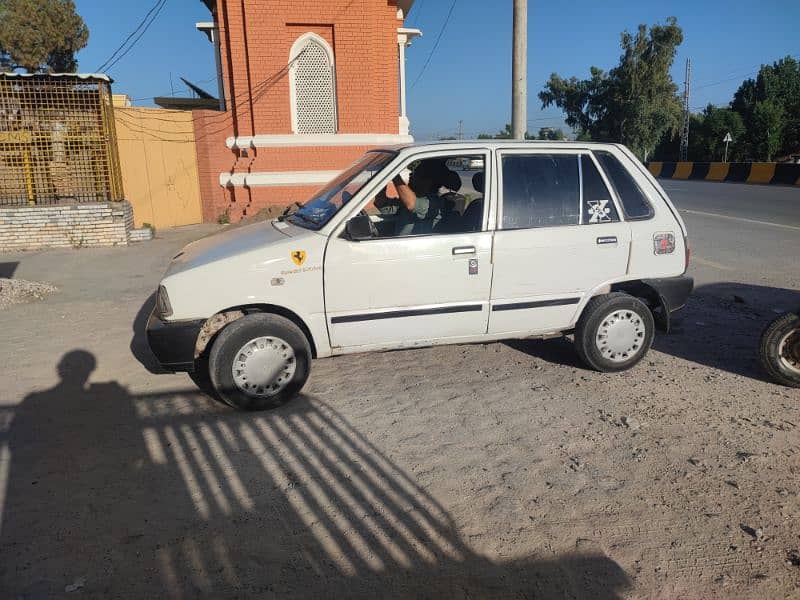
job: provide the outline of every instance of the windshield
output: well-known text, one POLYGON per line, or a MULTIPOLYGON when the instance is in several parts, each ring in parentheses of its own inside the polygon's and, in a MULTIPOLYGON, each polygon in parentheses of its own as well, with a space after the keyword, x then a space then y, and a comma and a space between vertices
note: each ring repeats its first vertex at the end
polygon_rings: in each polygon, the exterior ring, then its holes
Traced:
POLYGON ((286 219, 298 226, 317 230, 323 226, 368 182, 394 158, 395 154, 390 152, 369 152, 320 190, 298 210, 286 219))

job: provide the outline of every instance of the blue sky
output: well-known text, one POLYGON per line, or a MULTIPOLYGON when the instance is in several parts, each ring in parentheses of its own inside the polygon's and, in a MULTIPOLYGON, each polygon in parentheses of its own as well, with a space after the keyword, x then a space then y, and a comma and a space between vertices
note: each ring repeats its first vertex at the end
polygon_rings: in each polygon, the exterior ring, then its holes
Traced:
MULTIPOLYGON (((607 69, 618 63, 620 33, 624 28, 633 31, 639 23, 653 24, 675 15, 684 32, 684 43, 679 47, 672 75, 682 85, 686 57, 692 58, 692 108, 727 103, 742 80, 756 72, 759 66, 790 54, 800 58, 800 3, 795 0, 763 0, 759 3, 730 0, 673 0, 667 3, 623 0, 552 2, 529 0, 528 101, 529 131, 536 132, 541 126, 563 126, 563 116, 555 107, 542 111, 536 95, 552 71, 564 76, 585 77, 591 64, 607 69)), ((414 136, 422 140, 456 133, 461 119, 466 137, 501 129, 510 118, 511 0, 458 0, 439 44, 421 78, 419 74, 432 49, 451 4, 451 0, 417 0, 405 24, 422 29, 424 34, 406 51, 409 87, 408 106, 414 136)), ((209 20, 209 14, 200 0, 167 0, 164 10, 135 48, 109 72, 116 81, 114 91, 127 93, 140 105, 152 105, 152 96, 186 93, 180 75, 215 92, 212 45, 194 27, 195 22, 209 20)), ((81 71, 95 71, 137 25, 152 3, 110 3, 106 0, 76 0, 77 8, 90 28, 89 45, 78 55, 81 71)))

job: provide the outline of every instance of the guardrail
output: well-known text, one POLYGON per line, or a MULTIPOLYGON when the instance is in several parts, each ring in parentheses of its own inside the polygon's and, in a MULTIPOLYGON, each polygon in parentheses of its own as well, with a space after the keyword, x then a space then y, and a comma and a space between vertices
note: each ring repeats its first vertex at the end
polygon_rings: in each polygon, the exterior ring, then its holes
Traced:
POLYGON ((660 178, 684 180, 696 180, 734 182, 756 184, 800 185, 800 164, 784 163, 758 163, 686 162, 665 162, 653 161, 647 164, 649 170, 655 177, 660 178))

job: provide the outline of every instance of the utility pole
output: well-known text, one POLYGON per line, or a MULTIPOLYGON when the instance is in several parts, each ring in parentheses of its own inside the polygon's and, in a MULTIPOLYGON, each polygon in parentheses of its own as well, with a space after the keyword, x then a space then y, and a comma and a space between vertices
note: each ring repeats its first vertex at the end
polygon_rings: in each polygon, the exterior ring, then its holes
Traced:
POLYGON ((513 0, 513 29, 512 72, 512 138, 517 139, 524 139, 527 126, 527 0, 513 0))
POLYGON ((458 138, 459 140, 463 140, 463 120, 459 120, 459 127, 458 138))
POLYGON ((680 147, 680 161, 687 161, 688 157, 688 144, 690 120, 689 100, 690 88, 690 59, 687 58, 686 63, 684 99, 684 119, 680 147))

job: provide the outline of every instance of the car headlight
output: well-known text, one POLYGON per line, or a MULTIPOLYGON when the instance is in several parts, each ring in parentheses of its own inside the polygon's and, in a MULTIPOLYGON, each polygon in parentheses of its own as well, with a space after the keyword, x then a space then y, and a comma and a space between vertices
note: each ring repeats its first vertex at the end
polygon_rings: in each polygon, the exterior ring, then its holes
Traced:
POLYGON ((172 309, 166 288, 162 285, 160 285, 157 292, 156 301, 156 312, 159 317, 164 318, 171 316, 173 312, 172 309))

